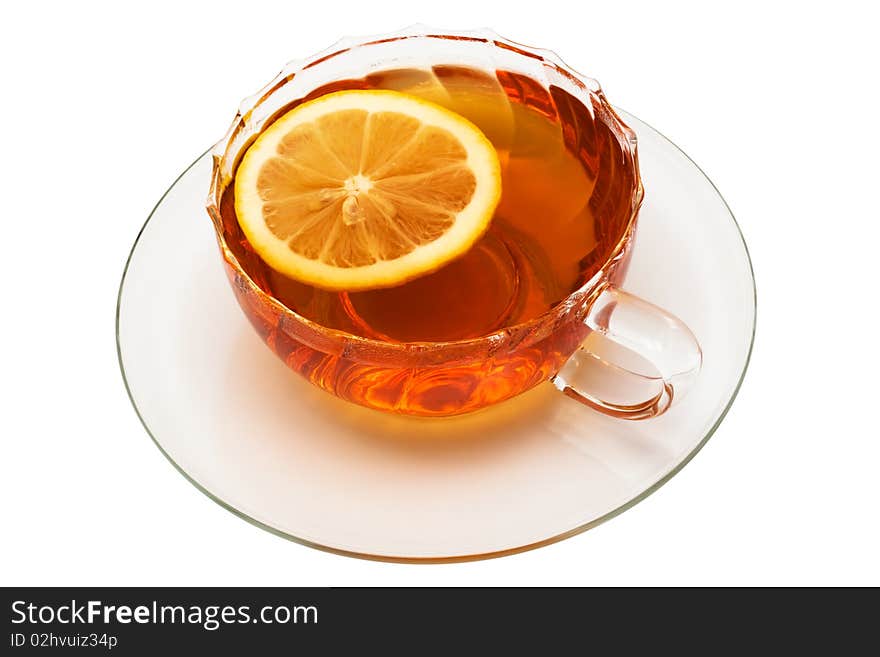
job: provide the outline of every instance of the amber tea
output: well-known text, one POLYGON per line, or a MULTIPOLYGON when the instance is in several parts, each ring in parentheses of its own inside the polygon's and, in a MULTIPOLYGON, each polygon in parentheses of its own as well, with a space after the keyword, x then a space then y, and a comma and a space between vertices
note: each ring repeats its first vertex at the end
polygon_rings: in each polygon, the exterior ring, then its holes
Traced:
POLYGON ((551 54, 509 41, 490 32, 436 32, 417 26, 393 35, 345 40, 312 58, 293 63, 242 105, 226 136, 215 146, 207 210, 216 231, 224 267, 239 305, 263 341, 292 370, 331 395, 379 411, 426 417, 446 417, 483 409, 549 382, 565 396, 617 418, 638 419, 658 416, 686 391, 700 369, 701 353, 692 332, 673 315, 621 289, 633 251, 638 212, 643 196, 634 133, 616 114, 596 82, 572 71, 551 54), (611 363, 593 349, 597 342, 615 344, 651 363, 660 377, 642 375, 611 363), (611 385, 605 380, 612 369, 619 374, 611 385))
POLYGON ((233 184, 226 189, 220 204, 225 240, 247 273, 258 286, 293 311, 325 327, 388 342, 441 342, 477 338, 543 315, 592 277, 614 249, 630 219, 634 170, 614 155, 621 149, 614 134, 583 103, 558 87, 546 88, 534 79, 508 71, 487 72, 456 66, 434 66, 429 69, 389 70, 362 78, 336 81, 283 108, 276 117, 302 102, 335 91, 350 89, 386 89, 399 91, 437 103, 471 120, 488 138, 498 153, 502 177, 501 197, 488 230, 468 252, 438 270, 395 287, 357 292, 332 292, 299 282, 272 269, 253 251, 239 227, 235 212, 233 184))

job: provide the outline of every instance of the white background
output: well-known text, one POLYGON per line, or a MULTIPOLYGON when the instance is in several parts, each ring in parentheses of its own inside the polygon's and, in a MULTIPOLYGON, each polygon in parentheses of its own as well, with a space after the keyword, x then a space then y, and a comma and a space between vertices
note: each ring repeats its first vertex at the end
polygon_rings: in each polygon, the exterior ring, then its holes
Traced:
POLYGON ((0 585, 341 585, 880 584, 878 336, 878 127, 876 22, 859 3, 714 3, 523 2, 479 0, 430 2, 214 2, 199 3, 14 3, 0 22, 2 81, 0 157, 2 412, 0 585), (442 27, 491 27, 511 39, 556 50, 571 66, 599 79, 612 101, 661 130, 702 166, 731 204, 752 252, 758 288, 758 329, 753 361, 739 397, 721 428, 696 459, 660 491, 621 516, 585 534, 543 549, 492 561, 434 566, 376 563, 330 555, 287 542, 241 521, 192 488, 160 454, 141 427, 126 397, 116 359, 113 325, 117 285, 132 242, 150 209, 181 170, 225 132, 239 100, 264 84, 287 60, 320 50, 343 35, 385 32, 419 21, 442 27))

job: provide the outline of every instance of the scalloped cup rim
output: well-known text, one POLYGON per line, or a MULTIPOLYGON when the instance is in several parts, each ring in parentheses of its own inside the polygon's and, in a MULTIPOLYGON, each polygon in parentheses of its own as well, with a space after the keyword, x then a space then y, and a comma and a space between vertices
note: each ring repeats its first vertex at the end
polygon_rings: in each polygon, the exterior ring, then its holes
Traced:
MULTIPOLYGON (((473 30, 453 30, 433 28, 421 23, 416 23, 395 32, 358 37, 344 36, 330 46, 308 57, 289 61, 272 80, 255 93, 242 100, 235 118, 224 136, 210 149, 213 165, 210 189, 206 205, 224 258, 255 294, 290 321, 311 331, 315 340, 306 335, 297 336, 308 345, 327 351, 328 341, 339 343, 336 353, 365 349, 375 355, 383 352, 398 360, 402 354, 414 355, 437 351, 461 350, 473 355, 474 346, 484 345, 491 353, 504 342, 520 335, 532 335, 533 340, 539 339, 554 329, 557 321, 568 314, 574 306, 580 306, 582 312, 589 307, 589 301, 601 291, 606 269, 624 255, 632 236, 644 192, 637 164, 637 139, 633 130, 624 122, 606 99, 597 80, 579 73, 568 65, 552 50, 530 46, 507 39, 488 28, 473 30), (584 93, 598 100, 613 122, 613 126, 627 142, 635 163, 636 179, 629 218, 618 241, 603 264, 592 277, 550 309, 535 318, 477 337, 460 340, 428 342, 389 342, 357 335, 324 326, 297 313, 260 288, 242 267, 224 240, 217 198, 229 181, 222 179, 221 165, 234 138, 240 130, 248 128, 250 115, 271 92, 303 70, 355 48, 414 38, 441 39, 471 39, 494 45, 498 43, 506 44, 514 52, 523 56, 522 51, 550 65, 584 93)), ((445 363, 451 360, 446 352, 445 363)))

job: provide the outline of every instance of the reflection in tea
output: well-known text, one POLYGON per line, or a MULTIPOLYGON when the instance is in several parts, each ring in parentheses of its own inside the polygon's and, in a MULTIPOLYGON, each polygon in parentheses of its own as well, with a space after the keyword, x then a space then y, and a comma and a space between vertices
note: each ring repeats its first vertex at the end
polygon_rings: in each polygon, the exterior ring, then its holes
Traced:
POLYGON ((321 88, 299 102, 341 89, 391 89, 415 95, 449 108, 474 122, 495 145, 502 167, 502 197, 487 233, 468 253, 435 272, 393 288, 353 293, 329 292, 298 282, 273 270, 253 252, 238 228, 231 184, 221 200, 221 213, 228 243, 245 270, 260 287, 299 314, 323 326, 374 339, 393 342, 446 341, 479 337, 542 315, 587 281, 608 258, 630 217, 634 170, 614 156, 618 138, 579 101, 559 88, 545 89, 539 82, 519 74, 498 70, 494 76, 474 69, 451 66, 435 66, 428 70, 389 70, 356 80, 342 80, 321 88))

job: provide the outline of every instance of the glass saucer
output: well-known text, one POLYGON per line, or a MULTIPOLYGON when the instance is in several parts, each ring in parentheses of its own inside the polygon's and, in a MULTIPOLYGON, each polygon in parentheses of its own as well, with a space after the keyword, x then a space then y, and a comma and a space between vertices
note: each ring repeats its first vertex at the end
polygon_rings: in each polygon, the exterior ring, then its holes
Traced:
POLYGON ((204 207, 211 170, 210 155, 204 154, 179 177, 161 199, 137 237, 122 278, 117 311, 117 346, 124 379, 135 410, 158 447, 184 476, 216 502, 259 527, 310 546, 351 556, 398 561, 439 561, 487 558, 537 547, 589 529, 634 505, 665 483, 700 450, 725 416, 743 379, 752 346, 755 321, 755 292, 750 260, 738 226, 722 197, 698 167, 670 141, 634 116, 620 112, 639 137, 639 157, 646 193, 626 289, 675 313, 694 331, 704 352, 704 368, 689 395, 660 418, 635 422, 610 419, 560 394, 548 382, 512 400, 467 416, 429 420, 386 415, 341 401, 301 380, 264 346, 239 309, 223 273, 212 228, 204 207))

